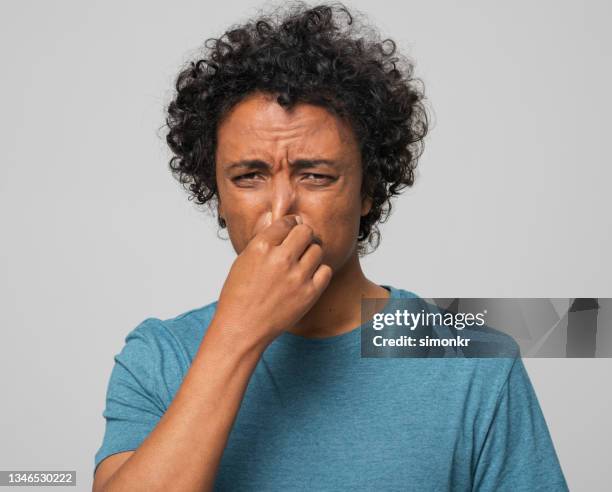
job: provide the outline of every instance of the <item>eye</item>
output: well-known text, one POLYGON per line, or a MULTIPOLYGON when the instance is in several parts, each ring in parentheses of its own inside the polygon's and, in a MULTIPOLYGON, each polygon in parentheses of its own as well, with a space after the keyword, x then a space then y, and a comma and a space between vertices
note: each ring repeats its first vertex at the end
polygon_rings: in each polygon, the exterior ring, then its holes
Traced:
POLYGON ((312 181, 318 181, 316 182, 325 181, 332 181, 334 178, 331 176, 321 174, 313 173, 305 173, 304 175, 308 177, 308 176, 312 176, 313 177, 312 181))
POLYGON ((258 175, 260 173, 254 172, 250 172, 252 173, 243 174, 232 179, 235 181, 241 181, 246 179, 250 179, 250 178, 258 175))

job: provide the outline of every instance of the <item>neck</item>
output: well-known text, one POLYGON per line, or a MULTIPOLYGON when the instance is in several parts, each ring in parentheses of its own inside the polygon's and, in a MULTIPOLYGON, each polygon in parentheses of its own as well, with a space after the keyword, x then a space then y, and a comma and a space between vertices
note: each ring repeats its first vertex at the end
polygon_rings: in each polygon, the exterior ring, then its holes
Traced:
POLYGON ((358 327, 361 323, 361 297, 374 298, 387 298, 391 295, 387 290, 366 278, 362 270, 356 251, 340 270, 335 272, 327 288, 312 307, 288 332, 308 338, 324 338, 339 335, 350 331, 358 327))

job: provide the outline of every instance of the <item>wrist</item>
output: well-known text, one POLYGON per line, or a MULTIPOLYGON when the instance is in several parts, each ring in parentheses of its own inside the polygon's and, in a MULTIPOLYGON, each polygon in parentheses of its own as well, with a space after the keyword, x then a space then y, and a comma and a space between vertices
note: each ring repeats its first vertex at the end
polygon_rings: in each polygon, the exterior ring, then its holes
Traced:
POLYGON ((228 356, 235 354, 240 357, 245 357, 252 355, 257 357, 261 356, 271 342, 273 338, 261 335, 262 331, 250 328, 245 329, 245 322, 237 322, 220 318, 213 318, 208 327, 203 342, 215 347, 228 356))

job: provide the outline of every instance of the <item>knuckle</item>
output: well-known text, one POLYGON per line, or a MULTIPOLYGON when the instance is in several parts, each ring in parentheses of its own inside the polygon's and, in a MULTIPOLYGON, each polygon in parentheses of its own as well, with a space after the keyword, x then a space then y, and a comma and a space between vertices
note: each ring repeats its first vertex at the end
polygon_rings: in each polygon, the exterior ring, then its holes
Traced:
POLYGON ((279 266, 285 267, 289 266, 291 262, 291 258, 289 254, 283 250, 279 251, 274 255, 272 259, 275 264, 279 266))
POLYGON ((311 282, 308 282, 305 288, 305 294, 304 292, 305 297, 309 298, 313 298, 316 297, 317 292, 314 284, 311 280, 311 282))
POLYGON ((290 284, 297 285, 298 285, 302 284, 304 280, 304 276, 303 272, 299 269, 293 269, 292 271, 288 273, 287 278, 290 284))
POLYGON ((296 226, 300 232, 309 237, 311 237, 314 233, 314 231, 310 225, 306 224, 298 224, 300 225, 296 226))
POLYGON ((270 246, 268 242, 265 238, 260 237, 253 240, 250 245, 252 250, 260 254, 264 254, 268 252, 269 250, 269 246, 270 246))

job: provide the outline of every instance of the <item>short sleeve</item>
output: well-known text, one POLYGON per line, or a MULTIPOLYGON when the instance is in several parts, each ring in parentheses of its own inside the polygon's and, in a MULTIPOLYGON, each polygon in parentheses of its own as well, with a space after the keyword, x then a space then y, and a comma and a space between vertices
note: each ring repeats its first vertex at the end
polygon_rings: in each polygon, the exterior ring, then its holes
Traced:
POLYGON ((520 355, 515 360, 499 395, 496 408, 476 465, 473 480, 473 491, 504 491, 521 492, 550 491, 568 491, 568 487, 565 479, 542 411, 520 355))
POLYGON ((112 454, 137 449, 156 425, 163 415, 163 404, 157 395, 155 378, 159 365, 148 328, 156 320, 151 318, 144 321, 128 334, 121 352, 114 357, 114 364, 107 387, 105 407, 102 415, 105 419, 105 430, 102 444, 95 455, 94 472, 101 461, 112 454))

